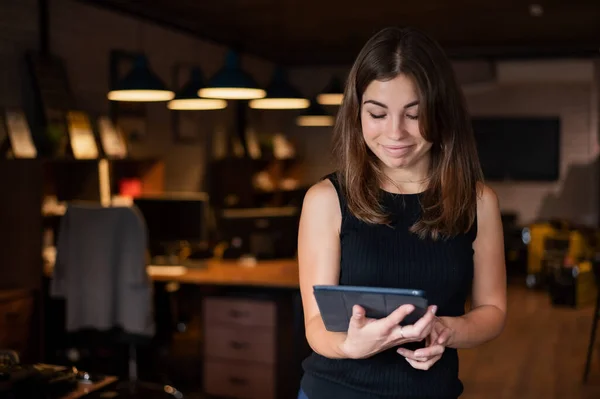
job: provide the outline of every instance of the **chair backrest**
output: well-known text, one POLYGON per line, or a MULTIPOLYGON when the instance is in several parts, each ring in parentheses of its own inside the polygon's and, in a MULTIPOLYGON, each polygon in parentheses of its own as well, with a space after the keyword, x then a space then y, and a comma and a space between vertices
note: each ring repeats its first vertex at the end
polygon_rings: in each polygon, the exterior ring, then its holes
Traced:
POLYGON ((118 207, 108 208, 93 204, 70 204, 61 222, 58 238, 56 263, 52 283, 52 295, 66 298, 67 306, 67 331, 87 329, 106 330, 117 327, 139 334, 144 334, 148 326, 152 326, 148 333, 153 333, 153 324, 148 313, 151 309, 151 283, 146 270, 147 233, 143 219, 135 207, 118 207))

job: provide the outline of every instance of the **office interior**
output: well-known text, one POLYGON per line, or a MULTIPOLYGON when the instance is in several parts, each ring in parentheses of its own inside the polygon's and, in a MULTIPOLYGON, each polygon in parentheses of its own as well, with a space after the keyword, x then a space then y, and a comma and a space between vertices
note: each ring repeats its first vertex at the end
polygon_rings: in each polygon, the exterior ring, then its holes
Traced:
POLYGON ((600 2, 464 2, 409 4, 385 1, 348 7, 336 2, 241 2, 21 0, 0 1, 0 183, 0 239, 2 250, 0 273, 0 392, 19 391, 19 397, 267 398, 296 398, 302 373, 301 363, 310 351, 304 335, 296 253, 299 214, 306 189, 335 169, 330 156, 332 129, 348 69, 364 41, 378 29, 391 25, 412 25, 426 30, 446 47, 467 100, 486 180, 498 195, 503 214, 509 309, 506 328, 499 338, 478 348, 460 351, 464 398, 600 398, 600 345, 596 330, 599 314, 600 215, 598 162, 600 126, 600 2), (98 309, 119 314, 132 331, 80 328, 98 309), (223 93, 232 74, 250 90, 223 93), (136 286, 136 301, 119 299, 119 288, 136 286), (61 255, 77 265, 61 270, 54 268, 61 255))

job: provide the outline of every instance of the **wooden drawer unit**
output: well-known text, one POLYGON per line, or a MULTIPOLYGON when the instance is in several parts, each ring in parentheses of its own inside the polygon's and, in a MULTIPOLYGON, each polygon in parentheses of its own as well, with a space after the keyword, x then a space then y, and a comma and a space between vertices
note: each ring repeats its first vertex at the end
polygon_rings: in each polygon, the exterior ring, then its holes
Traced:
POLYGON ((275 398, 275 368, 271 367, 258 367, 251 363, 226 361, 207 359, 204 365, 205 390, 208 394, 230 398, 251 399, 262 399, 275 398))
POLYGON ((275 327, 276 323, 275 304, 271 302, 248 299, 230 298, 221 298, 209 297, 204 300, 204 324, 207 328, 214 325, 219 325, 232 327, 247 326, 252 326, 275 327))
POLYGON ((217 396, 233 398, 256 399, 276 398, 275 391, 276 362, 277 354, 276 303, 266 300, 223 297, 206 297, 203 302, 205 338, 204 349, 204 385, 206 393, 217 396))
POLYGON ((9 327, 15 325, 24 325, 29 323, 33 308, 33 298, 29 296, 20 297, 19 295, 14 297, 10 297, 0 298, 0 327, 9 327))
POLYGON ((276 360, 276 338, 274 328, 264 328, 243 326, 235 328, 218 325, 212 325, 206 329, 205 338, 207 343, 205 351, 206 356, 211 358, 220 359, 236 360, 261 363, 269 365, 273 365, 276 360))
POLYGON ((212 397, 240 399, 275 399, 296 397, 302 372, 301 362, 309 352, 306 348, 299 295, 297 291, 268 292, 265 288, 256 288, 254 295, 235 293, 233 297, 227 292, 204 297, 202 306, 204 347, 203 368, 203 385, 205 393, 212 397))
POLYGON ((0 291, 0 349, 7 349, 16 350, 22 356, 27 351, 30 340, 31 327, 34 301, 32 295, 25 291, 0 291))

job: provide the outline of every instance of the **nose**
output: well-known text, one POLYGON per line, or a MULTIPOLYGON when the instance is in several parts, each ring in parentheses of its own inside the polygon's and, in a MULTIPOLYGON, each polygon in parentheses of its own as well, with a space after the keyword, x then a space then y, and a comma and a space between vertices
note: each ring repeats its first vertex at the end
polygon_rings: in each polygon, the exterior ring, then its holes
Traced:
POLYGON ((389 137, 395 140, 399 140, 406 136, 408 133, 405 128, 405 122, 403 117, 399 116, 394 118, 390 118, 391 124, 389 131, 389 137))

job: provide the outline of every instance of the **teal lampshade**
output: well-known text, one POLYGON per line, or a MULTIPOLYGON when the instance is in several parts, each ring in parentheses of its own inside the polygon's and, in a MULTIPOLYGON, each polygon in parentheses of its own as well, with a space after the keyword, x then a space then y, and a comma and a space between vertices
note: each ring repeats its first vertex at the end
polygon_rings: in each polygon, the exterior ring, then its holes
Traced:
POLYGON ((108 92, 108 99, 112 101, 154 102, 159 101, 170 101, 175 95, 149 67, 148 62, 145 56, 141 55, 135 57, 133 69, 108 92))
POLYGON ((320 126, 333 126, 335 121, 334 117, 326 112, 324 108, 316 101, 312 100, 309 107, 300 115, 296 119, 296 124, 299 126, 313 127, 320 126))
POLYGON ((343 100, 343 94, 344 90, 343 85, 341 81, 338 77, 334 77, 324 89, 317 97, 318 103, 324 105, 340 105, 343 100))
POLYGON ((309 107, 310 101, 301 94, 296 88, 292 86, 283 69, 277 68, 274 73, 273 78, 266 91, 266 97, 250 101, 249 105, 251 108, 262 109, 304 109, 309 107))
POLYGON ((200 98, 198 94, 200 89, 204 88, 204 78, 200 68, 192 68, 189 81, 178 91, 174 99, 168 102, 168 108, 174 110, 213 110, 226 108, 227 104, 226 100, 218 99, 200 98))
POLYGON ((239 56, 233 51, 229 51, 226 56, 225 65, 210 80, 206 86, 198 91, 198 95, 205 98, 224 99, 236 99, 240 100, 261 98, 266 95, 265 91, 261 89, 251 76, 242 70, 240 63, 239 56))

